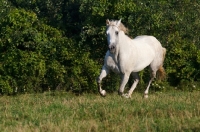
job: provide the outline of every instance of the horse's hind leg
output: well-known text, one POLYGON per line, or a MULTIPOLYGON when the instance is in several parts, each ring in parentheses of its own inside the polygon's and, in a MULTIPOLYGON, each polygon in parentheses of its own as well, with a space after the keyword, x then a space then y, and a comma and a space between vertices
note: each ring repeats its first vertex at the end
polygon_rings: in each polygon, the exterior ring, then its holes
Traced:
POLYGON ((150 67, 151 77, 151 79, 150 79, 147 87, 144 93, 144 97, 147 98, 148 98, 148 96, 149 88, 151 84, 154 79, 155 77, 156 79, 156 71, 151 69, 150 67))
POLYGON ((102 68, 100 75, 97 79, 98 89, 99 93, 103 96, 106 96, 106 91, 101 88, 101 83, 103 78, 104 78, 109 74, 110 70, 104 65, 102 68))
POLYGON ((131 87, 127 94, 125 96, 126 98, 130 98, 132 94, 132 93, 136 87, 139 81, 139 77, 138 73, 132 73, 132 74, 134 78, 134 82, 131 87))

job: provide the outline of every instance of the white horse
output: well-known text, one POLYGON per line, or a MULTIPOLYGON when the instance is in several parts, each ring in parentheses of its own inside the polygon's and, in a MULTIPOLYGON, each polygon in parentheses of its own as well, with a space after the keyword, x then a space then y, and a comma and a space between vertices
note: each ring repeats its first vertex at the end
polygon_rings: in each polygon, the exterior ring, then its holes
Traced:
POLYGON ((115 20, 109 21, 111 20, 106 20, 107 29, 106 31, 109 50, 107 52, 104 60, 104 64, 102 68, 101 73, 97 80, 98 85, 98 89, 101 95, 104 96, 106 95, 106 91, 101 88, 101 85, 102 79, 108 75, 110 71, 112 71, 116 73, 119 73, 121 78, 121 82, 120 87, 118 92, 119 94, 128 98, 131 97, 132 93, 136 87, 139 81, 139 77, 138 72, 142 70, 146 67, 149 66, 150 68, 151 78, 146 89, 144 93, 144 97, 147 98, 148 96, 149 89, 150 85, 156 76, 156 72, 158 72, 158 77, 162 79, 165 77, 165 72, 163 66, 163 64, 166 52, 166 49, 162 47, 160 43, 155 37, 151 36, 137 36, 136 38, 132 39, 128 37, 125 33, 127 33, 127 29, 121 22, 121 18, 119 21, 115 20), (127 94, 124 94, 124 88, 129 79, 131 72, 134 76, 134 82, 127 94))

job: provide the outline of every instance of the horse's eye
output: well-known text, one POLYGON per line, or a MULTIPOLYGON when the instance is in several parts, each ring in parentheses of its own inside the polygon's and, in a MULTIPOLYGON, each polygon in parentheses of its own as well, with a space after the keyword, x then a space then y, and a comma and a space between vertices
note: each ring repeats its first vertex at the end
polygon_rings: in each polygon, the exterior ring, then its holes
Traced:
POLYGON ((118 31, 116 31, 115 34, 118 35, 118 31))

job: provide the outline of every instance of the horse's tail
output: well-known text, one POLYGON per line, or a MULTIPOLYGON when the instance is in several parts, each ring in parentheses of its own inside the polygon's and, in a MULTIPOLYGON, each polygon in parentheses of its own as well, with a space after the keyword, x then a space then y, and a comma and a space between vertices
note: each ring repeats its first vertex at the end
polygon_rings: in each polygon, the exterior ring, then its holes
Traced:
POLYGON ((163 54, 162 63, 157 72, 157 76, 159 80, 163 80, 166 79, 166 73, 164 67, 163 69, 163 65, 166 53, 166 49, 164 48, 162 48, 163 52, 163 54))

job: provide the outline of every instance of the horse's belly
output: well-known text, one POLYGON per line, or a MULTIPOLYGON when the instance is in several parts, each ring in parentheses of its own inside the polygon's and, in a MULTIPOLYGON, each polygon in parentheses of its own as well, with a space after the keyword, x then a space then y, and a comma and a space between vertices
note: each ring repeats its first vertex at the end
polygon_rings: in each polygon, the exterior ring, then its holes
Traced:
POLYGON ((154 50, 148 45, 145 46, 147 47, 142 47, 138 46, 138 51, 140 51, 137 55, 133 55, 136 56, 133 60, 133 68, 134 72, 137 72, 142 70, 151 64, 155 58, 156 55, 154 50))
POLYGON ((132 71, 134 72, 138 72, 142 70, 148 66, 149 65, 138 65, 137 67, 136 65, 132 71))
POLYGON ((147 59, 144 58, 143 60, 141 57, 141 59, 133 64, 133 72, 138 72, 142 70, 148 66, 151 65, 149 64, 153 61, 153 57, 154 56, 150 57, 147 59))

